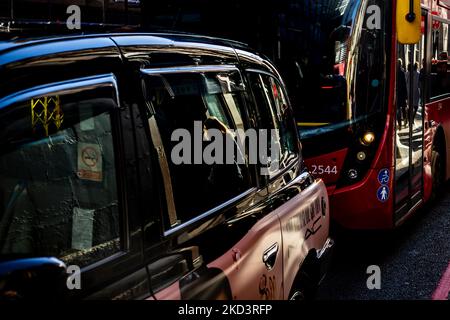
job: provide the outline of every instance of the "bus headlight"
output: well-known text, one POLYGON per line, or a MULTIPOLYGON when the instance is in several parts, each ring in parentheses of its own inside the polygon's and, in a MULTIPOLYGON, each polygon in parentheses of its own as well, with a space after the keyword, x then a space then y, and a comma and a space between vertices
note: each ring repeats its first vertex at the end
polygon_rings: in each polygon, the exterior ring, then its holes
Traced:
POLYGON ((366 146, 368 146, 372 144, 375 140, 375 134, 372 132, 366 132, 361 139, 361 143, 366 146))
POLYGON ((360 161, 364 161, 367 157, 366 153, 363 151, 359 152, 357 154, 357 159, 360 161))

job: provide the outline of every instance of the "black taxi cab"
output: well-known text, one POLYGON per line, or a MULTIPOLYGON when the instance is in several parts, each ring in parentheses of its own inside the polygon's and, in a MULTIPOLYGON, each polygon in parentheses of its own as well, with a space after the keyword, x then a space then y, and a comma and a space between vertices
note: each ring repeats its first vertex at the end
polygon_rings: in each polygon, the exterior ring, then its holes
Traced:
POLYGON ((101 34, 28 38, 22 35, 0 40, 0 300, 44 299, 299 299, 311 297, 323 274, 333 241, 328 237, 329 225, 328 199, 324 182, 313 178, 303 164, 299 139, 282 79, 271 63, 242 44, 225 40, 186 35, 130 33, 126 34, 101 34), (221 142, 237 152, 221 154, 221 142), (264 151, 278 149, 278 158, 264 151))

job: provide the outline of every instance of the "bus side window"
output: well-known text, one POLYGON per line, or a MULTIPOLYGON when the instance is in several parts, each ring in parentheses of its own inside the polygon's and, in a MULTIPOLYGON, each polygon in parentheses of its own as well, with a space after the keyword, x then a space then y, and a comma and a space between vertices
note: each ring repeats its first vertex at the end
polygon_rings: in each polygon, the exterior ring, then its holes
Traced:
POLYGON ((432 32, 433 36, 432 37, 433 44, 432 49, 432 58, 430 79, 431 83, 430 84, 431 98, 435 98, 443 95, 450 94, 450 80, 448 62, 449 64, 448 55, 450 51, 450 44, 448 41, 450 34, 450 29, 448 24, 441 22, 434 21, 433 25, 435 26, 432 32))

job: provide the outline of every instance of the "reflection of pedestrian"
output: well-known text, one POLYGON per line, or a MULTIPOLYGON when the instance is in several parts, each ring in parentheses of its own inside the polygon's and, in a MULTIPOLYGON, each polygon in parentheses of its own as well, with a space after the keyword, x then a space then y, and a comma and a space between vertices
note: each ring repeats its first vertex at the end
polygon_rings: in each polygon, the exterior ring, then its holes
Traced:
POLYGON ((422 61, 422 67, 420 68, 419 75, 420 96, 420 104, 424 105, 423 104, 424 100, 424 94, 426 79, 426 71, 425 69, 426 65, 426 61, 424 58, 422 61))
POLYGON ((403 67, 403 63, 401 59, 398 59, 397 68, 397 95, 396 93, 397 101, 397 119, 398 127, 401 128, 402 126, 402 120, 404 120, 406 126, 408 122, 407 113, 407 89, 406 78, 405 73, 403 67))
POLYGON ((209 117, 205 120, 204 125, 208 141, 205 141, 205 147, 215 142, 215 138, 210 137, 208 133, 211 133, 215 130, 221 133, 224 150, 221 161, 217 163, 215 162, 208 167, 208 182, 205 187, 203 194, 209 203, 213 206, 217 205, 223 198, 233 198, 237 192, 243 191, 243 190, 247 184, 247 177, 243 175, 246 171, 245 168, 245 164, 240 165, 240 163, 246 163, 244 153, 236 142, 235 138, 226 125, 215 117, 209 117), (229 161, 226 152, 233 152, 232 164, 227 162, 229 161), (229 144, 233 146, 233 150, 228 149, 229 144), (234 187, 230 190, 229 185, 234 187))
POLYGON ((412 99, 410 107, 413 111, 413 115, 412 117, 413 121, 414 121, 416 113, 418 109, 420 98, 420 74, 418 70, 419 68, 418 63, 414 63, 414 65, 409 64, 408 68, 408 72, 406 74, 408 97, 410 97, 410 87, 412 84, 412 99))
POLYGON ((424 87, 425 79, 426 75, 425 70, 426 61, 424 58, 422 61, 422 68, 420 70, 419 75, 420 73, 419 79, 421 92, 421 94, 424 87))

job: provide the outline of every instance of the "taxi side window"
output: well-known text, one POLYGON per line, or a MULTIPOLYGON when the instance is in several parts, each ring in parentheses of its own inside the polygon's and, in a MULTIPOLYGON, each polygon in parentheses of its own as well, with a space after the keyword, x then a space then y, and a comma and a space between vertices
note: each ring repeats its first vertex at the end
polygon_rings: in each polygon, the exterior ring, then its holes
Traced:
MULTIPOLYGON (((256 104, 256 114, 261 127, 265 129, 274 129, 273 134, 276 142, 279 148, 280 153, 279 168, 281 170, 289 166, 294 160, 298 160, 299 154, 298 136, 296 130, 294 119, 284 90, 279 81, 273 77, 264 73, 254 72, 247 72, 256 104)), ((278 172, 273 172, 274 176, 278 172)), ((274 151, 270 150, 271 154, 274 151)))
MULTIPOLYGON (((144 79, 146 100, 150 107, 149 118, 155 117, 167 161, 170 177, 166 175, 165 180, 170 180, 172 187, 172 194, 166 190, 165 197, 173 197, 178 222, 176 224, 184 223, 208 211, 213 209, 251 189, 251 170, 244 152, 237 142, 236 129, 245 129, 244 103, 242 78, 237 70, 233 72, 208 72, 172 73, 148 76, 144 79), (228 142, 234 155, 228 158, 224 151, 228 142)), ((154 143, 159 138, 152 137, 154 143)), ((172 221, 168 227, 175 225, 172 221)))
POLYGON ((54 95, 50 94, 34 96, 0 109, 0 195, 0 253, 9 255, 48 256, 59 258, 67 264, 82 267, 99 261, 116 253, 121 249, 119 204, 112 116, 112 112, 117 106, 110 88, 104 88, 54 95))

